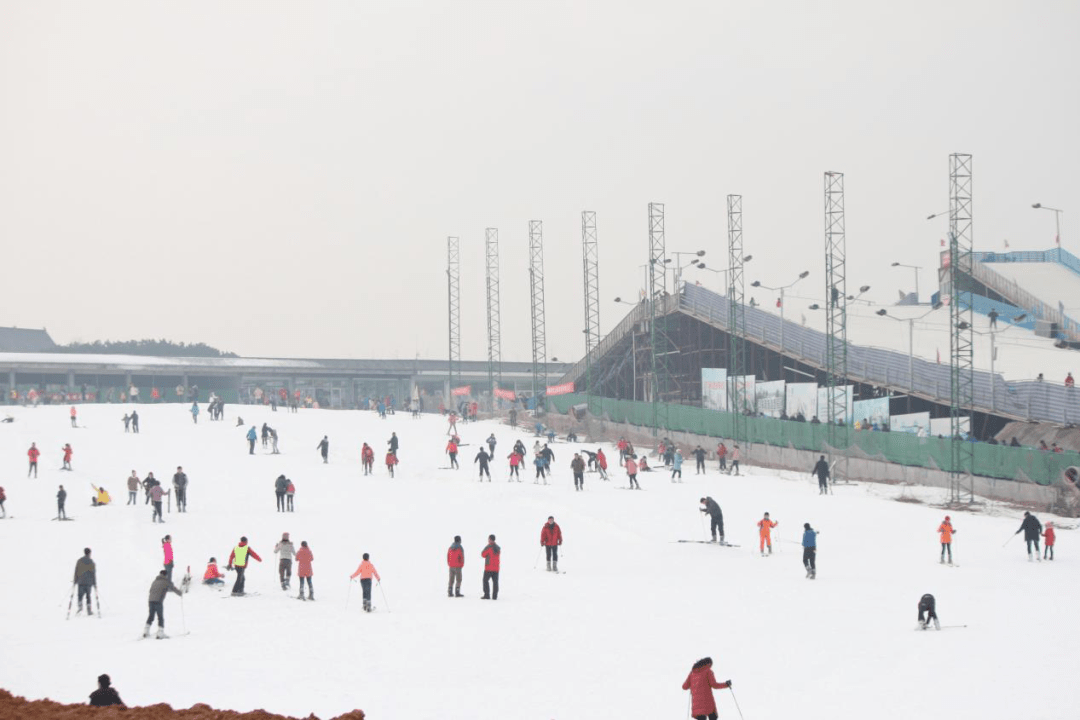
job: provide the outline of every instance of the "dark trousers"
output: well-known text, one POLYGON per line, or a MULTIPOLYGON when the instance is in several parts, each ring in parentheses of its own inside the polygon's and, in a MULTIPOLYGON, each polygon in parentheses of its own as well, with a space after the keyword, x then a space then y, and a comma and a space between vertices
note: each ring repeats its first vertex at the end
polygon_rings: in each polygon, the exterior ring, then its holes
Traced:
POLYGON ((637 474, 632 474, 627 477, 629 477, 630 487, 632 488, 636 486, 640 487, 637 481, 637 474))
POLYGON ((362 590, 363 605, 365 610, 371 608, 371 596, 372 582, 371 578, 361 578, 360 582, 362 590))
POLYGON ((448 594, 456 590, 459 595, 462 579, 462 568, 451 567, 449 570, 448 594))
POLYGON ((1034 547, 1034 551, 1037 556, 1040 552, 1039 541, 1037 537, 1033 539, 1026 539, 1027 547, 1027 551, 1030 556, 1032 553, 1032 547, 1034 547))
POLYGON ((137 504, 137 491, 129 491, 129 500, 127 504, 129 505, 133 504, 137 504))
POLYGON ((151 625, 156 615, 158 622, 159 628, 164 628, 163 607, 163 601, 149 601, 149 614, 145 624, 151 625))
POLYGON ((309 593, 313 595, 313 590, 311 578, 310 576, 306 577, 299 577, 299 583, 300 591, 303 592, 305 582, 306 580, 309 593))
POLYGON ((726 457, 722 455, 719 459, 719 469, 722 470, 726 470, 727 466, 726 461, 726 457))
POLYGON ((153 513, 152 520, 159 520, 163 522, 162 509, 162 501, 153 501, 153 513))
POLYGON ((803 563, 806 568, 811 571, 816 571, 816 547, 803 547, 803 563))
POLYGON ((710 528, 711 535, 714 540, 719 536, 719 538, 723 539, 725 534, 724 531, 722 513, 709 515, 711 519, 710 528))
POLYGON ((62 502, 58 502, 58 518, 66 518, 66 512, 64 506, 64 502, 60 501, 62 502))
POLYGON ((574 479, 575 487, 583 489, 584 482, 583 473, 579 472, 574 472, 574 479))
POLYGON ((290 513, 294 510, 293 501, 294 496, 291 493, 286 495, 287 509, 290 513))
POLYGON ((520 478, 519 471, 519 465, 510 465, 510 477, 516 477, 520 478))
POLYGON ((28 476, 29 478, 32 472, 35 479, 37 476, 37 462, 32 460, 29 464, 28 476))
POLYGON ((558 562, 558 545, 553 545, 551 546, 545 546, 546 560, 549 562, 558 562))
POLYGON ((291 580, 292 572, 292 560, 290 559, 283 558, 279 560, 279 578, 282 585, 285 586, 291 580))
POLYGON ((823 494, 823 493, 827 492, 827 485, 828 477, 824 475, 818 475, 819 487, 819 492, 823 494))
POLYGON ((322 455, 323 463, 326 464, 328 463, 328 453, 323 451, 322 455))
POLYGON ((681 469, 682 468, 676 469, 673 467, 671 476, 673 480, 677 475, 680 479, 682 478, 681 469))
POLYGON ((458 468, 459 466, 457 460, 457 453, 449 453, 450 462, 452 468, 458 468))
POLYGON ((714 712, 707 715, 701 715, 693 716, 693 720, 718 720, 718 713, 714 712))
POLYGON ((92 585, 84 585, 80 584, 78 587, 78 603, 80 608, 82 607, 84 595, 88 611, 89 613, 91 610, 91 593, 92 585))
POLYGON ((178 488, 176 492, 177 499, 178 503, 178 512, 186 512, 186 488, 182 489, 178 488))
POLYGON ((941 551, 941 557, 943 561, 947 552, 950 563, 952 559, 951 548, 951 543, 941 543, 942 550, 941 551))
POLYGON ((497 599, 499 587, 498 571, 491 571, 485 570, 483 577, 484 598, 497 599), (492 585, 492 592, 489 592, 489 581, 492 585))
POLYGON ((696 471, 700 473, 705 473, 705 463, 704 458, 699 458, 696 462, 696 471))
POLYGON ((255 443, 255 439, 249 439, 249 454, 254 454, 255 443))
POLYGON ((924 622, 928 623, 932 620, 937 620, 938 618, 934 609, 930 608, 924 609, 921 605, 919 608, 919 614, 918 618, 919 622, 924 622), (925 621, 924 618, 924 612, 925 614, 925 621))
POLYGON ((731 474, 739 474, 739 460, 733 460, 731 466, 731 474))
POLYGON ((244 592, 245 582, 245 576, 244 576, 246 568, 243 566, 234 566, 237 576, 232 589, 232 593, 237 594, 241 594, 244 592))
POLYGON ((1053 545, 1045 545, 1044 550, 1044 558, 1049 557, 1050 561, 1054 559, 1054 554, 1053 545))
POLYGON ((479 470, 479 476, 481 480, 486 475, 489 481, 491 478, 489 468, 487 464, 481 464, 479 470))
POLYGON ((285 491, 276 491, 277 511, 281 512, 285 510, 285 491))
POLYGON ((173 572, 174 568, 174 564, 175 563, 171 562, 164 565, 164 569, 166 570, 166 575, 170 582, 172 581, 173 572))

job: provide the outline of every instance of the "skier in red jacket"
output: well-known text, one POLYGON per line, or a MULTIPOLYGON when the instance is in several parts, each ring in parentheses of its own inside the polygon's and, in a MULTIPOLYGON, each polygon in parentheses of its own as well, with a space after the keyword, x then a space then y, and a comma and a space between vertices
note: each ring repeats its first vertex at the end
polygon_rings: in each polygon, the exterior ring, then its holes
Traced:
POLYGON ((712 658, 706 657, 694 663, 691 671, 681 688, 685 690, 690 690, 692 699, 691 716, 696 720, 717 720, 718 716, 712 689, 724 689, 733 687, 730 680, 723 683, 718 683, 712 670, 712 658))
POLYGON ((495 542, 496 538, 494 534, 490 535, 488 544, 480 555, 485 559, 485 569, 483 577, 483 584, 484 594, 481 599, 488 599, 497 600, 499 585, 498 578, 499 574, 501 549, 495 542), (493 592, 489 593, 489 582, 493 583, 493 592))
POLYGON ((29 464, 28 477, 30 477, 31 471, 36 479, 37 476, 38 457, 40 456, 40 450, 36 448, 36 443, 33 442, 27 453, 29 460, 29 464))
POLYGON ((560 527, 555 522, 553 516, 549 516, 546 523, 543 527, 541 532, 540 541, 546 552, 547 566, 548 571, 558 572, 557 566, 558 558, 558 548, 562 543, 562 536, 560 527))
POLYGON ((363 444, 361 456, 364 473, 364 475, 370 475, 373 469, 374 455, 373 449, 365 442, 363 444))
POLYGON ((598 448, 596 455, 596 463, 602 480, 608 480, 607 473, 606 471, 608 466, 607 460, 601 448, 598 448))
POLYGON ((391 478, 395 477, 394 476, 394 468, 399 461, 395 453, 391 451, 387 453, 385 460, 388 471, 391 478))
POLYGON ((448 548, 447 559, 449 571, 448 597, 463 597, 460 589, 462 580, 462 570, 464 563, 464 554, 460 536, 455 536, 452 545, 448 548))

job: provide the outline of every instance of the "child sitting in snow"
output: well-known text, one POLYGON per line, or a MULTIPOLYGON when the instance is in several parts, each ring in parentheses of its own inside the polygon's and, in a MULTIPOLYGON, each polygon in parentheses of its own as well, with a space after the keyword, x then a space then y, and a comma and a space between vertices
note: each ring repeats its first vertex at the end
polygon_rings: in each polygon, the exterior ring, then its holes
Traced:
POLYGON ((220 572, 216 563, 216 558, 211 557, 208 563, 205 573, 204 572, 203 584, 212 586, 217 585, 224 584, 223 576, 220 572))

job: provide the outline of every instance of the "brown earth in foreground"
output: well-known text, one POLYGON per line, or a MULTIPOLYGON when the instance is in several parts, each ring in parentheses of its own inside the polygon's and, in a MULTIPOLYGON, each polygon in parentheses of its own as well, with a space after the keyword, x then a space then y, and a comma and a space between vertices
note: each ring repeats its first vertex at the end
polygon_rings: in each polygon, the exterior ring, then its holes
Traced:
MULTIPOLYGON (((216 710, 204 704, 197 704, 188 709, 175 710, 167 704, 159 704, 141 707, 115 707, 98 708, 85 705, 68 705, 47 700, 29 701, 22 697, 15 696, 4 690, 0 690, 0 720, 72 720, 86 718, 98 720, 296 720, 290 717, 259 710, 244 713, 226 710, 216 710)), ((338 716, 329 720, 364 720, 365 714, 359 709, 338 716)), ((319 720, 313 713, 303 720, 319 720)))

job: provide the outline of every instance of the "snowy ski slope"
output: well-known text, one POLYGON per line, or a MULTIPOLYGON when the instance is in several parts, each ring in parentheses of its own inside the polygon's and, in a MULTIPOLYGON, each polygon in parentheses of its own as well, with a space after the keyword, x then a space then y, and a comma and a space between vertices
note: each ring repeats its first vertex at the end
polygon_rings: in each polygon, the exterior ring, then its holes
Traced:
MULTIPOLYGON (((225 422, 192 424, 186 406, 140 406, 142 434, 123 434, 120 405, 79 407, 80 429, 70 429, 66 407, 11 408, 15 423, 0 425, 0 447, 9 519, 0 521, 3 567, 0 577, 0 686, 29 697, 82 702, 105 671, 127 702, 267 710, 326 717, 360 706, 373 718, 550 719, 686 717, 687 695, 679 688, 694 660, 711 654, 719 679, 731 678, 746 720, 769 718, 1064 718, 1076 711, 1069 678, 1079 633, 1071 602, 1080 590, 1073 531, 1061 530, 1056 562, 1027 563, 1019 537, 1002 547, 1019 525, 1019 512, 990 505, 978 514, 954 513, 956 569, 939 565, 936 529, 946 512, 928 505, 895 502, 901 488, 869 485, 841 486, 824 498, 807 478, 752 470, 747 477, 697 476, 688 458, 682 485, 659 472, 641 475, 642 492, 629 492, 619 471, 608 484, 589 473, 583 494, 572 488, 569 446, 557 443, 553 485, 507 484, 504 457, 518 436, 531 448, 534 439, 491 422, 462 427, 462 471, 444 470, 445 425, 441 418, 309 410, 294 414, 231 405, 225 422), (165 611, 170 640, 138 640, 146 614, 146 592, 161 563, 160 537, 171 532, 178 563, 200 577, 211 554, 223 564, 242 533, 265 561, 248 570, 248 589, 260 595, 235 599, 197 584, 183 600, 169 594, 165 611), (188 515, 167 514, 165 526, 151 524, 149 506, 125 507, 124 479, 133 468, 168 481, 178 464, 190 475, 188 515), (273 545, 285 530, 315 553, 315 603, 302 603, 278 589, 273 545), (104 617, 64 619, 74 564, 85 545, 94 549, 104 617), (710 494, 723 508, 731 548, 674 542, 704 537, 697 499, 710 494), (553 514, 566 537, 560 576, 535 569, 541 524, 553 514), (480 602, 482 545, 492 532, 504 550, 499 601, 480 602), (357 587, 347 580, 367 551, 384 579, 373 615, 361 613, 357 587), (464 536, 466 599, 447 599, 445 554, 454 534, 464 536), (266 420, 279 430, 283 455, 247 454, 244 432, 266 420), (807 520, 819 530, 818 580, 805 580, 797 540, 807 520), (492 430, 499 440, 494 483, 478 484, 471 458, 492 430), (915 633, 916 601, 925 592, 936 594, 942 624, 968 627, 915 633), (297 485, 295 514, 275 513, 274 478, 283 472, 297 485), (756 523, 766 510, 778 521, 772 558, 757 555, 756 523), (392 429, 401 438, 399 477, 389 480, 381 461, 392 429), (25 479, 26 449, 35 440, 43 452, 39 479, 25 479), (362 440, 377 450, 376 474, 362 478, 358 454, 362 440), (53 522, 57 484, 67 486, 69 523, 53 522), (114 506, 89 508, 90 482, 109 488, 114 506), (66 441, 74 446, 73 472, 60 472, 60 449, 66 441), (314 447, 324 433, 331 441, 331 463, 323 466, 314 447)), ((721 718, 738 717, 729 692, 717 691, 721 718)), ((939 490, 914 493, 930 503, 943 499, 939 490)))

